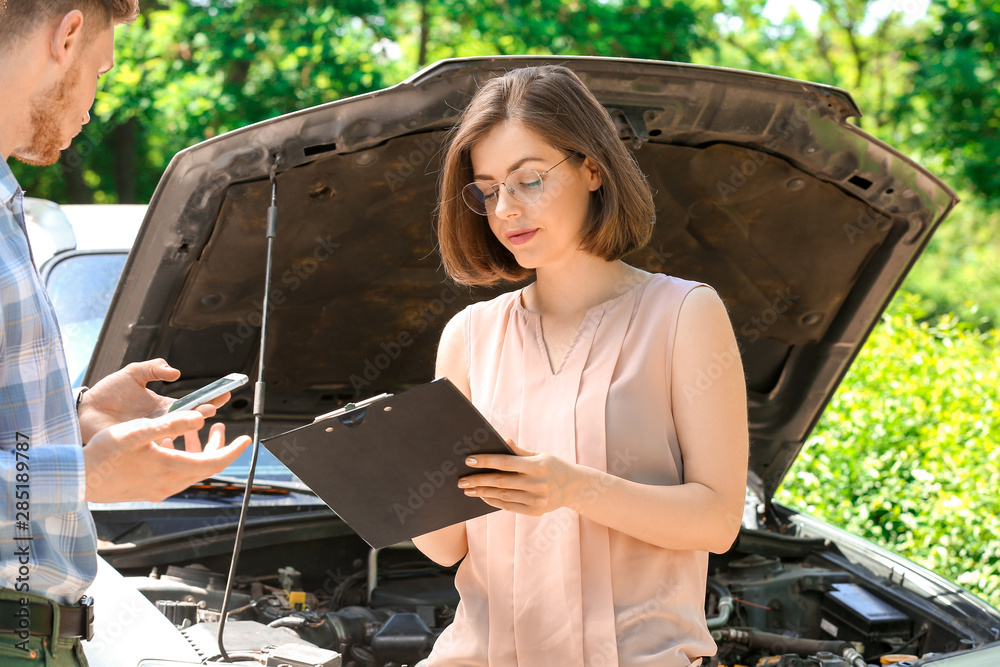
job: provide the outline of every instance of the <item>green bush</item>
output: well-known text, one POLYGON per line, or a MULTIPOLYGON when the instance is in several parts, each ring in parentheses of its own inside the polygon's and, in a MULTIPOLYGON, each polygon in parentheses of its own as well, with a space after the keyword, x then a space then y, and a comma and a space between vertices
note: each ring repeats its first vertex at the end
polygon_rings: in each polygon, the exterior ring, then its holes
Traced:
POLYGON ((778 502, 804 510, 886 547, 966 587, 995 606, 1000 606, 1000 405, 997 395, 1000 373, 996 357, 1000 347, 1000 330, 984 333, 950 315, 923 322, 922 300, 914 294, 900 292, 865 345, 775 498, 778 502))
POLYGON ((957 315, 964 321, 972 322, 981 329, 1000 328, 1000 290, 996 290, 1000 277, 1000 211, 990 209, 974 193, 962 193, 963 201, 935 233, 926 249, 906 279, 905 288, 921 296, 921 305, 930 317, 939 317, 949 313, 957 315))

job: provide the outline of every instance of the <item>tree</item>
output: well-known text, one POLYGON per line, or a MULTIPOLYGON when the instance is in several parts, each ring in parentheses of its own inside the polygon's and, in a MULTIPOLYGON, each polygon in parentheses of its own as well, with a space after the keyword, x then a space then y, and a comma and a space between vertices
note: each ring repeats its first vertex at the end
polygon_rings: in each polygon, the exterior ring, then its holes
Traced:
POLYGON ((171 157, 183 148, 226 131, 299 109, 387 86, 380 44, 392 37, 384 16, 398 4, 393 0, 353 0, 332 5, 321 1, 259 0, 200 2, 173 1, 161 7, 146 7, 134 24, 120 29, 116 51, 117 67, 99 94, 94 110, 95 120, 54 167, 42 170, 12 166, 27 192, 63 203, 147 201, 171 157))
POLYGON ((934 20, 919 38, 912 40, 906 52, 907 59, 915 64, 918 84, 911 94, 901 99, 900 115, 912 121, 912 140, 926 150, 939 153, 948 167, 993 205, 1000 202, 1000 78, 997 65, 1000 54, 1000 4, 995 0, 934 0, 930 10, 934 20))
POLYGON ((41 170, 12 167, 27 192, 63 203, 148 201, 170 158, 181 149, 221 133, 288 112, 385 87, 413 74, 424 64, 446 57, 519 53, 597 55, 687 60, 692 50, 707 43, 696 12, 682 0, 667 3, 644 0, 610 0, 600 3, 582 3, 575 0, 499 0, 488 13, 472 0, 351 0, 335 3, 312 0, 173 0, 144 6, 138 22, 121 30, 117 43, 117 66, 95 103, 94 120, 56 167, 41 170))

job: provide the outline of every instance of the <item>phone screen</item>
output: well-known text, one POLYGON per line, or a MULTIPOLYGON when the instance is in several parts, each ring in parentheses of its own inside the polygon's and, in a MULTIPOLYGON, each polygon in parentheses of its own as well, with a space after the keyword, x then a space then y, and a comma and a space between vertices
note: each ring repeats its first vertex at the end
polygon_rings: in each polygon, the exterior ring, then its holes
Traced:
POLYGON ((167 407, 160 408, 145 416, 151 418, 159 417, 172 412, 192 408, 210 401, 215 398, 246 384, 249 379, 245 374, 233 373, 212 382, 177 400, 167 407))
POLYGON ((168 412, 172 412, 203 404, 237 387, 242 386, 247 380, 246 376, 242 375, 238 377, 227 376, 219 379, 177 400, 168 408, 168 412))

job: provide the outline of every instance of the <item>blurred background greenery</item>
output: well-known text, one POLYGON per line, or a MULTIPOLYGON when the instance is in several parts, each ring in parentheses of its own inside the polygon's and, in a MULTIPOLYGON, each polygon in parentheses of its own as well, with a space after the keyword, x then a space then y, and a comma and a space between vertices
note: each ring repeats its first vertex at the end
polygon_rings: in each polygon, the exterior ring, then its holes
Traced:
POLYGON ((178 150, 223 132, 284 113, 392 85, 440 58, 492 54, 601 55, 672 60, 747 69, 836 85, 850 91, 866 115, 857 123, 941 176, 964 199, 933 240, 862 353, 789 476, 779 498, 903 553, 1000 605, 1000 495, 998 491, 1000 414, 995 395, 1000 378, 997 364, 1000 284, 1000 97, 1000 0, 817 0, 493 0, 345 0, 335 3, 312 0, 143 0, 140 19, 117 33, 117 69, 103 81, 91 123, 58 165, 42 170, 11 164, 26 192, 62 203, 147 203, 167 163, 178 150))

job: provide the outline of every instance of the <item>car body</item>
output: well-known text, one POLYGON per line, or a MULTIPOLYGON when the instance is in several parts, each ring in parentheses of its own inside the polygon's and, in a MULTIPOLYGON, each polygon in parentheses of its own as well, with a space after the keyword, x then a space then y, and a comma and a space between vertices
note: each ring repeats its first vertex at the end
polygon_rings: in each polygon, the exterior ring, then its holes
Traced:
MULTIPOLYGON (((160 355, 184 371, 186 379, 162 390, 178 394, 236 370, 256 377, 262 313, 269 312, 263 435, 275 435, 349 402, 430 381, 437 338, 447 319, 466 305, 509 288, 467 290, 447 282, 435 253, 432 227, 442 146, 458 115, 483 80, 515 67, 556 61, 573 68, 607 108, 655 191, 658 222, 651 245, 627 259, 641 268, 706 282, 716 288, 729 309, 747 378, 752 447, 745 524, 730 551, 710 557, 706 613, 720 650, 712 664, 818 665, 859 667, 887 653, 913 653, 916 665, 1000 665, 1000 612, 958 586, 884 549, 772 501, 772 496, 891 297, 957 198, 929 172, 850 122, 861 114, 847 92, 832 87, 754 73, 673 63, 603 58, 498 57, 440 61, 392 88, 293 113, 211 139, 178 154, 161 179, 121 278, 87 374, 88 384, 130 362, 160 355), (263 301, 267 222, 274 175, 278 224, 269 307, 263 301)), ((454 614, 453 569, 436 567, 405 544, 373 552, 330 510, 302 493, 291 474, 274 466, 254 497, 270 494, 288 502, 284 508, 257 512, 248 526, 233 606, 242 608, 232 641, 257 649, 280 641, 266 624, 295 628, 288 636, 340 654, 343 664, 413 664, 454 614), (310 614, 294 610, 280 589, 309 593, 310 614)), ((94 508, 99 531, 125 531, 102 547, 103 564, 94 597, 134 601, 130 624, 158 637, 115 655, 99 633, 88 649, 92 664, 125 664, 145 657, 195 661, 209 656, 236 519, 235 483, 195 490, 163 505, 94 508), (127 532, 128 521, 144 523, 140 532, 127 532)), ((243 390, 219 413, 231 433, 251 432, 253 398, 243 390)))
POLYGON ((34 198, 25 198, 25 218, 34 260, 59 319, 71 382, 75 388, 81 385, 107 311, 126 260, 147 208, 142 205, 76 205, 60 206, 50 201, 34 198))

